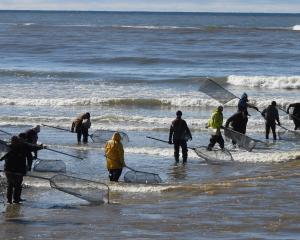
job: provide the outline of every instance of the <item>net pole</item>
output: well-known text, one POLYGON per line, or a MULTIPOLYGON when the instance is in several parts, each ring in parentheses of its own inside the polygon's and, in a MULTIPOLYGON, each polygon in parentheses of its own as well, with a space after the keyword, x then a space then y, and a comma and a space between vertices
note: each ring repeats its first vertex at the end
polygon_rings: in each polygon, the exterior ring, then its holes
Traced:
POLYGON ((83 158, 70 154, 56 150, 46 147, 43 149, 58 153, 64 155, 68 156, 82 160, 83 160, 83 158))
POLYGON ((68 132, 71 132, 72 134, 72 131, 64 128, 52 126, 51 125, 41 124, 43 126, 51 128, 60 130, 68 132))

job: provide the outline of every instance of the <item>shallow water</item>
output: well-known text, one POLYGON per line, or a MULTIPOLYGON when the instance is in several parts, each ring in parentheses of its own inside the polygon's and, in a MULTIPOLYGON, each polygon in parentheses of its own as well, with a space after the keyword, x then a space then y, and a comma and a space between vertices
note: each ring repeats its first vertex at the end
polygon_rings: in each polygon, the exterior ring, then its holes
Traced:
MULTIPOLYGON (((74 134, 45 127, 40 131, 39 140, 50 148, 78 156, 81 160, 45 150, 39 152, 39 158, 61 160, 66 164, 67 174, 108 184, 110 190, 109 203, 94 205, 86 201, 51 188, 48 181, 26 177, 23 197, 28 200, 21 205, 0 205, 0 239, 148 239, 152 238, 171 239, 297 239, 299 234, 299 179, 300 141, 267 141, 268 148, 256 148, 251 152, 233 148, 229 140, 225 143, 235 161, 228 164, 208 164, 190 149, 187 165, 174 163, 172 146, 145 137, 150 136, 167 140, 171 121, 175 118, 175 112, 180 108, 193 134, 193 141, 188 143, 189 147, 207 146, 210 136, 205 125, 212 112, 220 103, 199 91, 199 84, 207 75, 237 96, 246 91, 251 101, 262 110, 274 99, 284 109, 289 103, 299 101, 300 76, 299 67, 299 32, 295 26, 299 25, 299 14, 223 14, 65 12, 24 12, 0 11, 0 52, 3 56, 0 60, 0 129, 15 135, 39 123, 68 128, 76 115, 87 111, 91 112, 92 127, 90 133, 98 129, 120 130, 128 134, 130 141, 125 147, 125 160, 127 165, 137 170, 158 173, 164 182, 159 185, 109 184, 104 156, 103 144, 93 143, 78 145, 74 134)), ((253 138, 264 141, 264 121, 257 112, 250 110, 247 134, 253 138)), ((224 105, 224 119, 236 111, 237 98, 224 105)), ((283 126, 293 130, 293 124, 287 115, 280 111, 280 118, 283 126)), ((11 136, 1 133, 0 138, 8 140, 11 136)), ((50 177, 54 173, 34 173, 50 177)))

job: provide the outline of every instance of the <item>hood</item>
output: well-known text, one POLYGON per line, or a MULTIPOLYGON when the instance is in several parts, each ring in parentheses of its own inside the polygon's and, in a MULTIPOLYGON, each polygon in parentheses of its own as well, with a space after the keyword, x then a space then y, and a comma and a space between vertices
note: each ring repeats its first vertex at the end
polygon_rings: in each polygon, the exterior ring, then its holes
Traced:
POLYGON ((117 132, 115 132, 112 137, 112 140, 119 142, 121 141, 121 137, 119 133, 117 132))
POLYGON ((248 97, 247 93, 243 93, 241 97, 241 99, 247 99, 248 97))

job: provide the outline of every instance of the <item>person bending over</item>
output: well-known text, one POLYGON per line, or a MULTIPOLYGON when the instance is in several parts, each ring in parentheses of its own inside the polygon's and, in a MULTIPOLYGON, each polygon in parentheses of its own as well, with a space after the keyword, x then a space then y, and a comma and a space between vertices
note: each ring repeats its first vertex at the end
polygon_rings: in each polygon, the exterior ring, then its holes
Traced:
POLYGON ((77 141, 79 145, 81 142, 81 136, 83 136, 83 143, 87 143, 89 134, 88 133, 88 129, 91 127, 90 114, 89 112, 82 114, 77 117, 76 118, 72 123, 71 130, 71 132, 74 132, 74 130, 77 134, 77 141))

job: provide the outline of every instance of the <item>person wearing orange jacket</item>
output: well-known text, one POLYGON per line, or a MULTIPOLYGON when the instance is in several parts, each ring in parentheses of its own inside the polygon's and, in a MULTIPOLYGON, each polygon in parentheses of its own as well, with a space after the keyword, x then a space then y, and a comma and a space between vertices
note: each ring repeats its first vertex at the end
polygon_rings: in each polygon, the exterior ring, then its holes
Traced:
POLYGON ((112 181, 118 182, 120 176, 121 176, 123 168, 127 165, 125 165, 124 156, 124 150, 123 146, 121 142, 121 135, 117 132, 115 132, 112 137, 112 139, 107 142, 105 148, 105 153, 107 164, 107 168, 109 172, 109 177, 111 182, 112 181))

